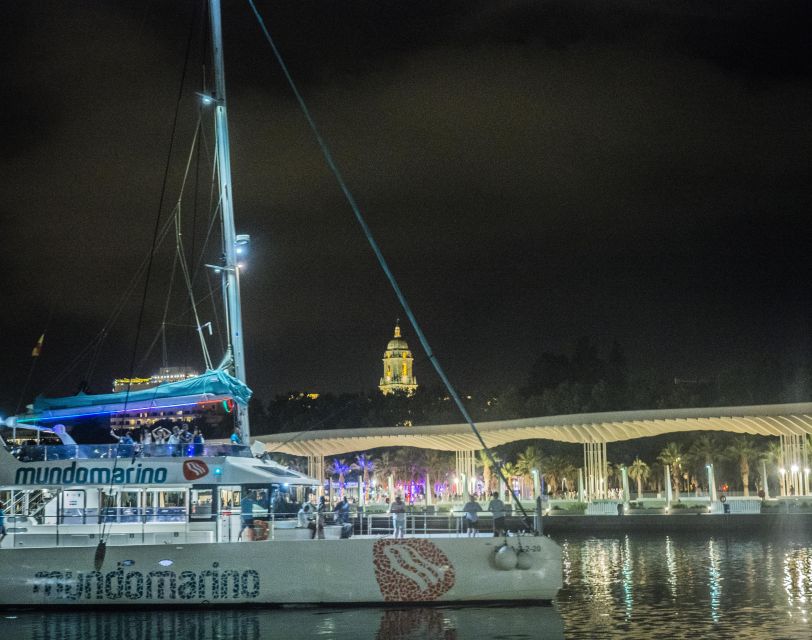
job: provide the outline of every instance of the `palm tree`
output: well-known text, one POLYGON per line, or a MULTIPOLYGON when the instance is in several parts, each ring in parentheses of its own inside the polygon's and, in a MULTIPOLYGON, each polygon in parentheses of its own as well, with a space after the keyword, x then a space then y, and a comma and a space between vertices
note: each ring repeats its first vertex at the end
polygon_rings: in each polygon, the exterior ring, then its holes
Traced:
POLYGON ((425 449, 406 448, 405 447, 398 450, 395 458, 397 467, 403 480, 409 482, 419 479, 423 472, 425 467, 425 449))
POLYGON ((650 476, 651 471, 648 464, 636 457, 634 461, 628 469, 629 476, 637 482, 637 499, 640 500, 642 493, 642 482, 650 476))
POLYGON ((514 478, 521 478, 522 473, 516 464, 508 462, 502 465, 502 471, 506 479, 509 484, 509 496, 512 496, 513 485, 512 482, 514 478))
MULTIPOLYGON (((718 460, 723 453, 722 447, 716 438, 708 434, 702 434, 692 444, 686 456, 698 493, 699 489, 698 478, 705 477, 705 471, 708 465, 713 464, 715 458, 718 460)), ((711 492, 711 487, 708 487, 708 491, 711 492)))
POLYGON ((666 466, 657 460, 651 463, 650 467, 651 471, 650 479, 651 477, 650 486, 653 484, 654 491, 659 494, 664 490, 663 483, 663 473, 666 466))
MULTIPOLYGON (((479 450, 477 457, 477 464, 483 468, 483 482, 486 495, 491 493, 494 477, 499 475, 494 473, 493 464, 492 460, 484 450, 479 450)), ((501 464, 501 460, 496 453, 492 452, 493 460, 495 460, 497 464, 501 464)))
POLYGON ((564 491, 568 491, 577 489, 577 479, 579 475, 579 468, 572 458, 564 458, 564 465, 561 470, 563 474, 562 488, 564 491))
POLYGON ((682 475, 682 464, 684 455, 679 445, 674 442, 669 442, 659 455, 658 459, 662 464, 670 466, 671 477, 674 490, 674 499, 678 501, 680 496, 680 483, 682 475))
POLYGON ((344 484, 344 478, 346 473, 350 471, 350 467, 344 459, 334 458, 328 468, 329 475, 338 475, 339 489, 339 496, 343 498, 344 484))
POLYGON ((768 444, 765 453, 765 458, 771 469, 773 471, 778 475, 779 479, 780 494, 785 496, 786 492, 784 482, 784 474, 780 474, 780 469, 784 466, 783 450, 779 440, 771 440, 768 444))
POLYGON ((389 476, 393 476, 393 481, 397 474, 398 468, 393 455, 390 451, 384 451, 380 456, 377 464, 375 468, 375 474, 379 479, 379 484, 381 480, 386 481, 389 476))
POLYGON ((610 488, 611 480, 615 480, 615 484, 622 489, 622 466, 615 463, 609 462, 607 460, 607 490, 610 488))
POLYGON ((750 463, 759 459, 761 452, 755 445, 754 441, 745 435, 741 435, 733 440, 732 444, 727 449, 728 456, 733 460, 738 462, 742 481, 744 496, 749 496, 749 483, 750 463))
MULTIPOLYGON (((450 456, 450 452, 430 450, 427 454, 425 460, 425 469, 432 484, 435 482, 440 482, 445 481, 453 466, 450 456)), ((426 486, 426 493, 433 491, 433 486, 426 486)))
POLYGON ((363 471, 363 476, 364 490, 363 503, 366 504, 369 499, 369 473, 375 469, 375 461, 367 454, 360 454, 355 457, 355 463, 350 466, 363 471))
POLYGON ((524 478, 528 478, 532 481, 532 472, 534 469, 540 474, 543 464, 543 455, 541 449, 535 446, 528 446, 525 451, 519 454, 516 465, 524 478))
POLYGON ((559 489, 559 483, 565 483, 564 472, 567 462, 562 456, 553 456, 546 459, 544 467, 544 474, 547 484, 553 495, 557 493, 559 489))

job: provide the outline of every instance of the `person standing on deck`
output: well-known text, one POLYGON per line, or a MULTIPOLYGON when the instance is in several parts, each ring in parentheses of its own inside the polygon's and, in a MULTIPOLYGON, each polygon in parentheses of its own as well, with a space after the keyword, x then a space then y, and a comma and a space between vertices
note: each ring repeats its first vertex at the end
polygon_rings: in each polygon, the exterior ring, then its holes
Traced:
POLYGON ((326 514, 328 510, 328 505, 326 504, 325 497, 321 495, 316 510, 316 519, 315 523, 316 527, 311 538, 325 539, 324 529, 326 514))
POLYGON ((167 443, 169 446, 169 451, 172 456, 180 456, 180 430, 178 426, 173 426, 171 434, 168 436, 167 443))
POLYGON ((390 504, 389 511, 392 517, 393 527, 393 535, 396 540, 398 538, 403 539, 405 535, 406 509, 404 504, 400 495, 398 495, 393 503, 390 504))
POLYGON ((315 527, 310 527, 312 520, 311 506, 309 502, 305 502, 302 506, 297 515, 297 526, 300 528, 310 528, 315 529, 315 527))
POLYGON ((204 438, 199 427, 195 425, 192 439, 193 445, 194 455, 198 456, 203 455, 204 448, 203 446, 205 442, 204 438))
POLYGON ((499 494, 497 492, 493 492, 492 496, 487 509, 493 513, 493 525, 494 537, 498 537, 504 534, 505 528, 505 517, 506 515, 504 502, 499 498, 499 494))

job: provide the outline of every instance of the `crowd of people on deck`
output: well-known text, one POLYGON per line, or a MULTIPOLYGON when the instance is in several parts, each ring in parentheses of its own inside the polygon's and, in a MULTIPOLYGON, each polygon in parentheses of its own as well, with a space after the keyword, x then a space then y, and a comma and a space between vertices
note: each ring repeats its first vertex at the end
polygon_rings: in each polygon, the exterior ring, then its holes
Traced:
MULTIPOLYGON (((169 427, 162 425, 151 428, 145 425, 136 430, 126 429, 120 436, 115 429, 111 429, 110 435, 119 442, 119 455, 126 457, 130 455, 145 455, 167 453, 174 455, 198 456, 204 453, 205 438, 199 425, 182 422, 169 427)), ((230 445, 242 445, 240 429, 236 426, 230 438, 230 445)))

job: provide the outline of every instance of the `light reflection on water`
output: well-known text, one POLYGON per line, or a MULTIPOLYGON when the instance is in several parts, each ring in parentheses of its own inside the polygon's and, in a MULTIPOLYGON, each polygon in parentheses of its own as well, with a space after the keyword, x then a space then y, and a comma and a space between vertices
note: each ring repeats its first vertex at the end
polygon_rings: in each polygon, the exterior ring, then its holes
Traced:
POLYGON ((563 550, 564 586, 554 606, 450 607, 395 609, 246 609, 104 612, 0 613, 0 639, 5 640, 226 640, 244 640, 317 638, 327 640, 510 640, 566 638, 650 638, 664 635, 670 638, 810 638, 809 611, 812 594, 812 532, 794 537, 681 535, 558 536, 563 550))
POLYGON ((556 606, 563 618, 566 638, 650 638, 665 634, 671 637, 706 638, 810 638, 809 611, 812 594, 812 532, 788 538, 753 535, 730 536, 688 535, 622 535, 597 538, 570 536, 561 541, 568 570, 556 606), (775 575, 783 576, 777 583, 775 575))

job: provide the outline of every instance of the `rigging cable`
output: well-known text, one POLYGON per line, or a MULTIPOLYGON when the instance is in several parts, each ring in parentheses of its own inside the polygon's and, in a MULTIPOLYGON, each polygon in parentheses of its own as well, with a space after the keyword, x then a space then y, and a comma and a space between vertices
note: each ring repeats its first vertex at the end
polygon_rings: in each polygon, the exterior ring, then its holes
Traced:
POLYGON ((431 347, 379 247, 355 199, 337 165, 328 146, 323 138, 268 29, 253 0, 247 0, 269 44, 321 150, 327 164, 334 175, 369 243, 379 262, 431 363, 456 405, 499 474, 501 479, 510 492, 522 513, 526 525, 530 529, 529 517, 511 484, 507 480, 501 466, 497 464, 496 460, 479 431, 456 390, 451 383, 431 347))
MULTIPOLYGON (((136 332, 129 370, 129 378, 132 379, 134 372, 138 350, 138 344, 143 323, 156 244, 159 232, 163 206, 167 188, 171 159, 175 144, 175 139, 186 76, 188 70, 197 13, 197 3, 193 7, 191 22, 187 39, 185 57, 176 99, 168 150, 157 210, 149 261, 147 265, 144 285, 136 328, 136 332)), ((131 382, 127 387, 124 403, 125 409, 131 389, 131 382)))
MULTIPOLYGON (((188 68, 197 10, 194 3, 186 47, 186 52, 176 100, 175 109, 159 201, 156 216, 151 248, 147 264, 145 281, 136 329, 136 333, 130 365, 129 374, 130 382, 133 376, 146 303, 152 266, 161 228, 161 215, 167 187, 169 172, 183 93, 183 89, 188 68)), ((94 558, 94 568, 99 571, 104 562, 106 551, 106 543, 105 522, 103 524, 94 558)), ((131 381, 127 386, 124 405, 126 407, 132 385, 131 381)), ((110 490, 112 494, 113 480, 113 474, 111 474, 110 490)), ((113 468, 118 464, 118 454, 113 468)))
POLYGON ((176 249, 177 250, 176 257, 180 264, 181 269, 187 289, 194 317, 196 329, 200 340, 206 370, 212 369, 212 363, 203 333, 192 286, 192 280, 186 259, 182 240, 181 225, 181 205, 182 195, 185 187, 198 138, 198 133, 200 129, 200 120, 198 120, 191 151, 186 166, 181 188, 181 193, 178 199, 175 209, 176 249))

